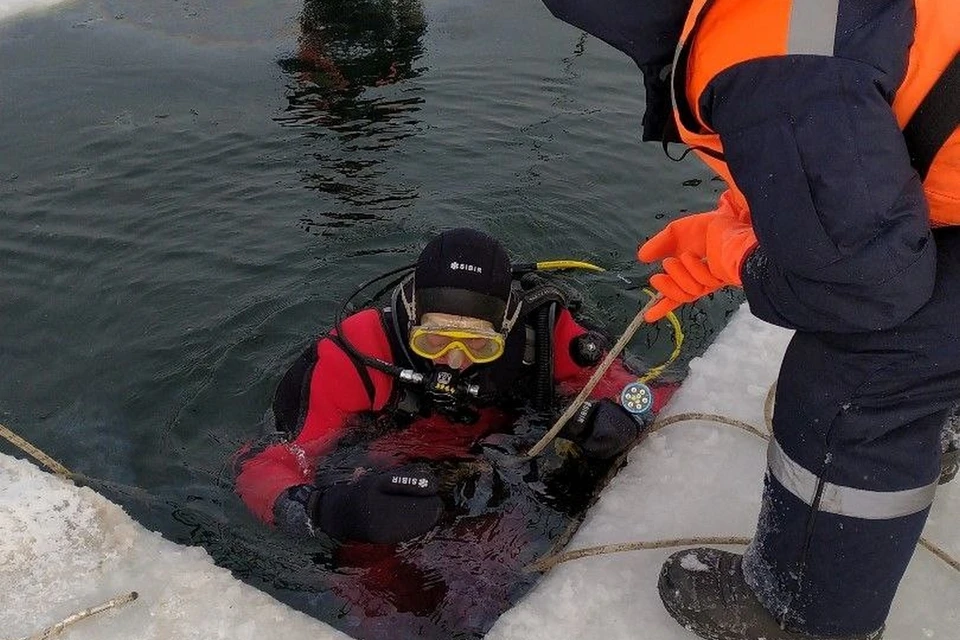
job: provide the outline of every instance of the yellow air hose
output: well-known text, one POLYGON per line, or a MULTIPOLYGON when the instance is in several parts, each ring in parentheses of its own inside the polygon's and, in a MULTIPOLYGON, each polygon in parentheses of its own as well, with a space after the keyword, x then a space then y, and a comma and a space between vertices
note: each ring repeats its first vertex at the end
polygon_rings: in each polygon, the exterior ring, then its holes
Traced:
POLYGON ((553 260, 539 261, 535 263, 536 270, 541 271, 555 270, 574 269, 579 269, 594 272, 604 272, 605 269, 589 262, 574 260, 559 259, 553 260))

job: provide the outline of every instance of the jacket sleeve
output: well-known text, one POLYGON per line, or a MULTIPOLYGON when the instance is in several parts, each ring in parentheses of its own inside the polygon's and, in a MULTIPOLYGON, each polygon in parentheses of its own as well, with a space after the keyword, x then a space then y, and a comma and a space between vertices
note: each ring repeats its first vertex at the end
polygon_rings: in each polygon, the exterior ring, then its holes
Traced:
MULTIPOLYGON (((387 374, 368 368, 375 390, 372 404, 354 361, 331 340, 323 339, 317 344, 318 358, 309 383, 309 403, 303 428, 294 440, 272 445, 241 463, 236 482, 237 493, 256 516, 269 524, 273 524, 273 506, 278 496, 289 487, 313 483, 318 463, 334 446, 349 426, 351 418, 361 412, 383 409, 391 395, 393 381, 387 374)), ((343 330, 362 351, 383 358, 389 358, 389 346, 384 335, 369 332, 371 317, 356 322, 355 315, 343 323, 343 330)))
POLYGON ((753 60, 728 69, 716 77, 701 97, 701 113, 720 136, 733 178, 747 200, 760 247, 745 261, 741 275, 752 313, 771 323, 806 331, 853 332, 891 328, 915 312, 931 295, 935 272, 935 250, 921 184, 909 160, 902 135, 888 101, 899 80, 874 66, 850 58, 818 56, 788 56, 753 60))

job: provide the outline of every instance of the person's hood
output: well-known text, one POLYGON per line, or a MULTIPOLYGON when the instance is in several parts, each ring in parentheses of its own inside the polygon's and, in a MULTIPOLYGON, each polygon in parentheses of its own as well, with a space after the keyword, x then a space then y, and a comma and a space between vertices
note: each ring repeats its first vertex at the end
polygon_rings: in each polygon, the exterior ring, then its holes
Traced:
POLYGON ((678 43, 685 19, 693 0, 542 0, 554 16, 595 36, 628 55, 642 68, 651 65, 663 65, 668 64, 678 43))
POLYGON ((646 96, 646 111, 643 118, 643 141, 660 140, 675 141, 667 131, 671 110, 669 92, 670 67, 692 0, 542 0, 548 9, 558 18, 604 41, 629 56, 642 71, 646 96))

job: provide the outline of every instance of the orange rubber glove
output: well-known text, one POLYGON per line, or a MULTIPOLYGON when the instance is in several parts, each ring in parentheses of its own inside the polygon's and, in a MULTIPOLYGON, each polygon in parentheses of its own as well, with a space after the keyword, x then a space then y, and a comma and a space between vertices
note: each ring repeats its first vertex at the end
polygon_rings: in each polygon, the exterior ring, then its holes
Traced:
POLYGON ((694 301, 727 285, 741 286, 740 269, 747 256, 757 245, 757 239, 750 224, 729 204, 729 199, 722 197, 717 210, 685 217, 668 224, 666 228, 638 248, 638 260, 648 263, 663 259, 664 273, 653 275, 649 283, 664 297, 647 311, 644 317, 647 322, 655 322, 683 304, 694 301))

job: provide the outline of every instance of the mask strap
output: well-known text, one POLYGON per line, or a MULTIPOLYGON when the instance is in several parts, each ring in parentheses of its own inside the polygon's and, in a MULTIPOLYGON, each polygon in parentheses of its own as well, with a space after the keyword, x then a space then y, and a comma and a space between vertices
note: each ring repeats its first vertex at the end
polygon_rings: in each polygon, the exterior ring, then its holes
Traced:
POLYGON ((400 286, 401 301, 407 313, 407 329, 408 333, 417 321, 416 312, 416 307, 415 286, 412 284, 414 279, 414 274, 411 274, 400 283, 399 288, 400 286), (407 286, 410 285, 411 297, 409 300, 407 297, 407 286))

